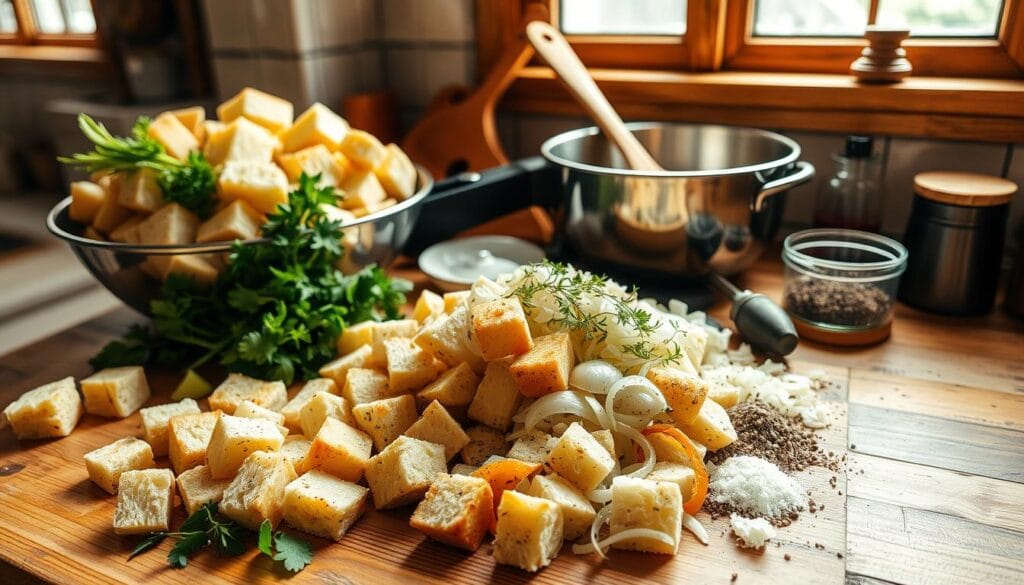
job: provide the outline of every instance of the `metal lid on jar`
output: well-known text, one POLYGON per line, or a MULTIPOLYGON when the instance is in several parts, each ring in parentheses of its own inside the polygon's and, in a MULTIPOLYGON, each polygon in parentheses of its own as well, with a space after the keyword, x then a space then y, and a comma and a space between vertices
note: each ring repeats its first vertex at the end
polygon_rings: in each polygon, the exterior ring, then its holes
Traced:
POLYGON ((914 177, 914 189, 917 194, 927 199, 937 202, 968 207, 990 207, 1009 203, 1019 188, 1013 181, 994 176, 976 173, 936 171, 920 173, 914 177))

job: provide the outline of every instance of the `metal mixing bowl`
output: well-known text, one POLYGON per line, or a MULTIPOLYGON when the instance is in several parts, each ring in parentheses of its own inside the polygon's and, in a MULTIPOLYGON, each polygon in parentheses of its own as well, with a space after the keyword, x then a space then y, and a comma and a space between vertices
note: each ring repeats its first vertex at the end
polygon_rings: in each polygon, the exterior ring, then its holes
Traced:
MULTIPOLYGON (((149 256, 226 254, 231 251, 234 242, 216 242, 181 245, 141 245, 94 240, 83 236, 85 226, 69 218, 68 210, 71 200, 69 196, 54 206, 47 215, 47 226, 50 232, 67 242, 77 257, 101 284, 122 301, 143 314, 150 315, 149 302, 159 294, 160 282, 142 271, 141 265, 149 256)), ((352 272, 370 264, 387 266, 401 253, 418 217, 421 204, 433 187, 433 178, 424 168, 417 166, 417 192, 400 203, 345 225, 351 247, 347 245, 343 266, 345 272, 352 272)), ((263 245, 266 239, 242 241, 242 245, 263 245)))

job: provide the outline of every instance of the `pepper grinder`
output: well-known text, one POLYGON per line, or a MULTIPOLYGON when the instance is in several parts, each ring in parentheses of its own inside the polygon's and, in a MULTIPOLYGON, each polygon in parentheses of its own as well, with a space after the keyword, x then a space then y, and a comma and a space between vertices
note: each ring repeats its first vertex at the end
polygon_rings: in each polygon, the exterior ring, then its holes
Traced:
POLYGON ((851 64, 850 71, 861 83, 896 83, 911 74, 912 66, 906 56, 906 50, 901 47, 901 43, 910 35, 909 29, 892 28, 874 25, 868 25, 864 35, 870 45, 864 48, 860 57, 851 64))

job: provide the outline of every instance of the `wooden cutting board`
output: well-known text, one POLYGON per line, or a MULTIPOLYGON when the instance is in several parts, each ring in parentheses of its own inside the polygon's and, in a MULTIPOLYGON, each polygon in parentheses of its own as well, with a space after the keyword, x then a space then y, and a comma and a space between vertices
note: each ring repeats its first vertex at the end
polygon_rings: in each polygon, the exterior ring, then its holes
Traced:
MULTIPOLYGON (((122 421, 86 416, 69 438, 20 444, 8 430, 0 431, 0 559, 43 579, 56 582, 174 582, 249 583, 285 579, 297 583, 316 582, 373 584, 396 581, 407 583, 519 583, 530 579, 530 574, 494 563, 490 543, 473 555, 428 540, 406 524, 412 507, 390 512, 368 511, 338 544, 311 538, 316 548, 314 563, 294 578, 254 551, 237 558, 220 558, 211 553, 199 554, 185 570, 168 569, 165 558, 170 542, 129 562, 126 557, 139 538, 115 536, 110 528, 115 500, 89 481, 81 456, 126 435, 141 435, 138 413, 122 421)), ((821 510, 814 514, 805 513, 761 553, 737 548, 725 517, 712 521, 704 512, 700 515, 712 542, 704 547, 686 531, 677 557, 613 551, 603 563, 595 555, 575 556, 567 544, 557 559, 533 578, 538 583, 729 583, 736 573, 738 582, 844 583, 845 576, 846 526, 846 475, 815 467, 797 475, 800 482, 811 491, 821 510)), ((0 408, 24 391, 48 381, 72 374, 77 379, 90 373, 87 358, 137 317, 125 308, 0 359, 0 408)), ((846 369, 807 362, 794 362, 795 371, 825 370, 834 383, 825 396, 835 413, 832 425, 821 434, 827 449, 844 455, 847 436, 846 369)), ((165 402, 174 377, 155 371, 149 373, 155 396, 151 404, 165 402)), ((176 524, 184 519, 180 506, 176 524)))

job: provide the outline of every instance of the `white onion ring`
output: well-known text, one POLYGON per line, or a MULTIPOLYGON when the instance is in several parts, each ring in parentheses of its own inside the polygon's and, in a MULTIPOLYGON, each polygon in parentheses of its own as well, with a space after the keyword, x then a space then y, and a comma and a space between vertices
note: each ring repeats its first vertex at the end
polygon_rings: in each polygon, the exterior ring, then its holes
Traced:
POLYGON ((605 409, 613 422, 612 430, 616 430, 619 422, 634 428, 642 428, 647 426, 657 413, 666 411, 668 406, 663 395, 654 384, 644 377, 634 375, 624 377, 611 386, 605 399, 605 409), (635 414, 616 415, 615 410, 615 400, 619 393, 625 390, 632 390, 636 393, 651 397, 653 404, 649 412, 644 414, 635 414))
POLYGON ((682 526, 694 535, 698 541, 705 545, 709 545, 709 537, 703 525, 693 516, 684 512, 683 517, 682 526))
POLYGON ((536 400, 525 413, 524 421, 524 428, 528 431, 533 429, 540 421, 557 414, 570 414, 601 425, 596 414, 585 399, 585 392, 567 390, 550 393, 536 400))
POLYGON ((611 386, 623 377, 622 373, 613 365, 603 360, 590 360, 576 365, 570 374, 569 383, 570 388, 576 389, 596 394, 606 394, 611 386))

